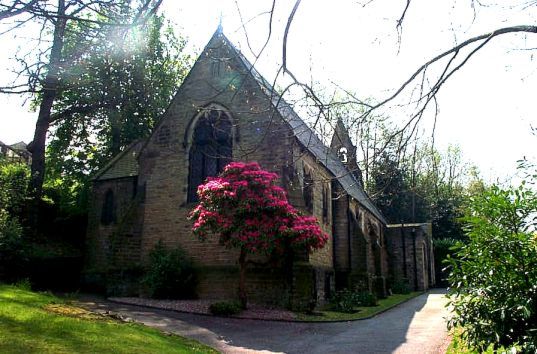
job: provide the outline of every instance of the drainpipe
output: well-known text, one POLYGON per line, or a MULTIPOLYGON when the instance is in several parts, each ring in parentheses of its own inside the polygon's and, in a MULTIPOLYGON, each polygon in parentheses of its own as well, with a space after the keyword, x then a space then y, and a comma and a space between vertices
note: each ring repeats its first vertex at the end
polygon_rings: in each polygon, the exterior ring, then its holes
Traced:
POLYGON ((347 206, 347 225, 348 245, 348 258, 349 274, 351 273, 352 269, 352 249, 351 251, 352 243, 351 222, 350 200, 350 198, 347 194, 346 208, 347 206))
POLYGON ((400 232, 401 236, 401 240, 403 252, 403 270, 404 278, 406 278, 408 277, 407 270, 407 264, 406 245, 406 239, 404 233, 404 225, 402 222, 401 224, 400 232))
POLYGON ((415 228, 412 228, 411 233, 412 233, 413 241, 413 245, 414 271, 414 287, 415 291, 418 290, 418 286, 417 269, 417 263, 416 244, 416 232, 415 228))

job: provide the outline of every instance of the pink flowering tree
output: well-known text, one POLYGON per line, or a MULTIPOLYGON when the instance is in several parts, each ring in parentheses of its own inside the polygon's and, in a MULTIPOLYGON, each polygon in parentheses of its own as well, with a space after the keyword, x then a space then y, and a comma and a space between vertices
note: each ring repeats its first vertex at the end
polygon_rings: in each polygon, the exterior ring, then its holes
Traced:
POLYGON ((245 285, 245 279, 248 254, 259 254, 267 256, 281 256, 290 248, 310 251, 321 248, 326 244, 328 237, 321 229, 315 217, 301 215, 287 200, 285 191, 274 183, 279 175, 261 169, 257 163, 231 162, 218 177, 209 177, 206 182, 198 187, 199 203, 189 216, 194 220, 193 232, 203 240, 211 236, 218 236, 220 242, 227 247, 240 249, 239 264, 240 273, 239 286, 239 298, 243 306, 246 306, 247 299, 245 285))

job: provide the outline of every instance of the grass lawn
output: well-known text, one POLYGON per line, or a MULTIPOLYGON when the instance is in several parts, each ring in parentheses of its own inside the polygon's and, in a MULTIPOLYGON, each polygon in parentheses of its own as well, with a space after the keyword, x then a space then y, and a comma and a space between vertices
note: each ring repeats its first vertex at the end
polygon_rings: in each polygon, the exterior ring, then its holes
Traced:
POLYGON ((10 286, 0 284, 0 353, 218 353, 212 349, 203 345, 198 342, 173 335, 166 335, 154 329, 137 324, 129 323, 124 323, 106 318, 69 305, 63 300, 46 293, 37 293, 10 286))
POLYGON ((317 313, 313 315, 307 314, 299 314, 297 319, 305 321, 317 321, 321 322, 340 321, 363 319, 370 317, 393 307, 403 302, 422 294, 422 292, 412 292, 408 294, 395 294, 385 299, 379 300, 378 306, 370 307, 356 307, 354 313, 348 313, 336 312, 327 310, 317 311, 317 313))

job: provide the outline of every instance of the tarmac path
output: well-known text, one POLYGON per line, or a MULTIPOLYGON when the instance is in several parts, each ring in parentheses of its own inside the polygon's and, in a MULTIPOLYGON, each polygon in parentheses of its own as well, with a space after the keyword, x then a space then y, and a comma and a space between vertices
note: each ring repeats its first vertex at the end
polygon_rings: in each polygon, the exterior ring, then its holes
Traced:
POLYGON ((432 290, 371 319, 347 322, 323 323, 284 322, 225 318, 188 314, 113 303, 97 299, 81 299, 81 305, 94 311, 110 311, 132 319, 143 324, 200 341, 224 353, 366 353, 443 353, 449 341, 445 319, 447 315, 445 292, 440 290, 432 290))

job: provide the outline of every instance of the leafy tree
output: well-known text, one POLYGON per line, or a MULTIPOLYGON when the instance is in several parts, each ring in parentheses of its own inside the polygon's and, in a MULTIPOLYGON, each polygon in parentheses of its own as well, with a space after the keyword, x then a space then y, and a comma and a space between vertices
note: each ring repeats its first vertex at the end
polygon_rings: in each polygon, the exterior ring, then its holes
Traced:
MULTIPOLYGON (((41 196, 45 173, 45 150, 47 134, 51 125, 56 119, 52 114, 52 108, 57 98, 59 88, 72 63, 90 48, 101 40, 108 29, 113 27, 125 29, 142 23, 157 10, 162 0, 119 1, 101 0, 85 0, 29 1, 11 0, 0 6, 0 21, 9 18, 13 20, 11 27, 6 31, 17 31, 25 28, 26 23, 35 23, 40 30, 35 36, 37 44, 33 49, 32 55, 20 55, 18 59, 22 67, 17 74, 17 78, 27 78, 27 82, 17 82, 0 88, 0 92, 17 94, 24 93, 37 94, 38 115, 33 142, 27 147, 32 153, 31 178, 31 191, 37 201, 41 196), (77 51, 66 51, 66 41, 68 37, 76 38, 77 51), (33 60, 27 58, 32 56, 33 60)), ((33 219, 36 219, 38 209, 35 209, 33 219)))
MULTIPOLYGON (((136 140, 148 136, 160 115, 164 112, 177 88, 187 72, 190 62, 190 57, 181 53, 186 43, 183 38, 178 38, 162 16, 153 16, 144 24, 125 32, 116 28, 111 29, 106 39, 99 42, 75 61, 59 87, 53 114, 59 120, 54 129, 48 151, 50 164, 47 173, 49 179, 60 180, 64 190, 72 190, 75 198, 84 191, 85 183, 89 175, 100 167, 123 148, 136 140)), ((66 53, 78 50, 76 35, 66 38, 66 53)))
POLYGON ((453 308, 453 314, 449 322, 450 327, 459 326, 463 328, 462 336, 473 346, 482 350, 492 343, 494 347, 520 345, 525 352, 532 353, 537 349, 537 241, 535 234, 537 223, 537 194, 523 184, 517 188, 503 189, 497 186, 490 187, 480 195, 472 196, 466 216, 468 243, 458 243, 455 256, 449 261, 452 268, 449 280, 452 285, 450 289, 450 304, 453 308))
POLYGON ((22 274, 27 256, 27 245, 23 237, 23 230, 21 226, 22 214, 23 207, 27 199, 28 195, 27 190, 29 178, 29 170, 25 164, 11 163, 4 161, 0 158, 0 279, 10 281, 15 280, 22 274))
POLYGON ((210 177, 205 184, 200 185, 198 189, 199 204, 191 213, 190 217, 195 220, 192 231, 203 240, 211 234, 217 234, 220 242, 227 247, 240 249, 239 264, 240 269, 239 298, 244 307, 247 302, 247 296, 245 287, 247 259, 247 254, 259 254, 267 256, 277 256, 294 249, 310 251, 324 247, 328 237, 320 228, 315 217, 301 215, 288 202, 284 190, 274 184, 278 175, 261 169, 257 163, 248 163, 234 162, 227 165, 219 177, 210 177))

